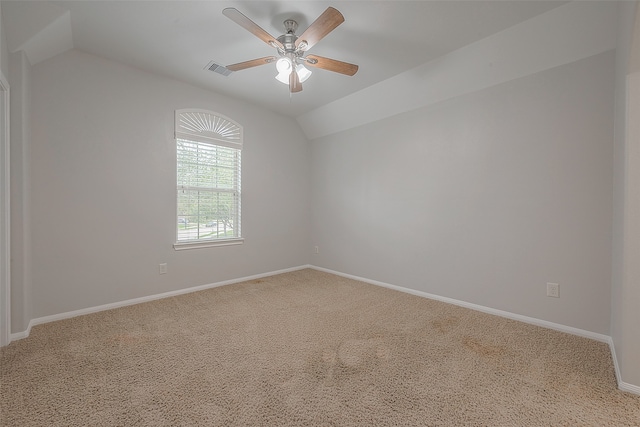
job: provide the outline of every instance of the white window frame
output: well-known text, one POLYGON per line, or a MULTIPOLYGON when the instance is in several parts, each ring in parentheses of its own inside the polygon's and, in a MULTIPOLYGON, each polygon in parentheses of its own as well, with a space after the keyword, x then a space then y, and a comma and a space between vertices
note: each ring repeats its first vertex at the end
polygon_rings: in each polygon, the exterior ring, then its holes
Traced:
MULTIPOLYGON (((178 140, 186 140, 190 142, 234 149, 240 157, 243 144, 243 127, 228 117, 212 111, 200 109, 180 109, 175 111, 176 166, 179 160, 177 155, 178 145, 178 140)), ((229 238, 202 238, 190 240, 178 240, 180 219, 178 203, 178 196, 180 191, 191 190, 202 188, 211 192, 212 188, 202 187, 188 187, 180 186, 176 179, 176 212, 175 223, 176 227, 174 249, 179 250, 209 247, 236 245, 241 244, 245 241, 241 234, 241 157, 238 162, 236 171, 237 177, 233 192, 237 199, 237 207, 233 225, 238 236, 229 238)))

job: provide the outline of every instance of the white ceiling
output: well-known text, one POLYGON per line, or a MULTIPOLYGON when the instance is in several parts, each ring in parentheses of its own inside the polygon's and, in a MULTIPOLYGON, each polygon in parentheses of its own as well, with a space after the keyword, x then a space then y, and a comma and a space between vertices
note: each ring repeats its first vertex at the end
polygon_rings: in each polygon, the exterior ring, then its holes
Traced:
POLYGON ((550 1, 283 1, 3 1, 1 5, 5 33, 10 51, 24 50, 33 65, 70 48, 74 48, 227 95, 247 100, 289 116, 295 117, 378 83, 552 9, 566 2, 550 1), (350 77, 315 68, 301 93, 290 95, 287 86, 275 81, 275 65, 266 65, 241 71, 226 77, 203 69, 211 60, 226 65, 274 54, 275 50, 221 14, 225 7, 235 7, 275 37, 285 32, 282 23, 287 18, 298 20, 300 35, 329 5, 338 8, 346 21, 311 49, 310 53, 358 64, 360 68, 356 76, 350 77))

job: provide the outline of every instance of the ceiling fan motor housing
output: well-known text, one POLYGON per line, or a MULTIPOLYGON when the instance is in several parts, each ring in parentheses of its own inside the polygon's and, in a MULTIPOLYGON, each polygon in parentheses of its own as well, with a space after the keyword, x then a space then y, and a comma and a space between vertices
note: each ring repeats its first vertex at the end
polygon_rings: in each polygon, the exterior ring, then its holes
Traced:
MULTIPOLYGON (((280 56, 288 58, 293 67, 297 63, 299 63, 298 59, 302 57, 303 51, 296 48, 295 43, 298 38, 293 32, 287 32, 287 34, 280 35, 277 40, 281 43, 285 50, 278 49, 280 56)), ((291 20, 285 21, 285 26, 287 29, 292 28, 296 28, 298 24, 291 20), (287 23, 292 23, 296 25, 291 26, 287 26, 287 23)))
POLYGON ((295 35, 295 32, 298 27, 298 23, 292 19, 288 19, 283 22, 285 28, 286 34, 281 35, 277 39, 282 45, 284 49, 277 48, 281 57, 285 57, 289 58, 292 64, 303 62, 301 60, 307 44, 303 39, 296 47, 296 42, 299 37, 295 35))
POLYGON ((294 52, 296 49, 295 42, 298 38, 295 34, 291 33, 287 33, 280 36, 276 39, 284 46, 284 52, 287 53, 294 52))

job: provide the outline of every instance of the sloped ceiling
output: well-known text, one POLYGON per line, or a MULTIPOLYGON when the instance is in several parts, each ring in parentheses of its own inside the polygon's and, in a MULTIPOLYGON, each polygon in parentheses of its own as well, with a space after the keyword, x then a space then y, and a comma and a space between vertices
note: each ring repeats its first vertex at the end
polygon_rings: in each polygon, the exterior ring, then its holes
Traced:
MULTIPOLYGON (((429 85, 424 66, 449 60, 453 54, 544 15, 553 15, 573 4, 563 1, 290 1, 4 1, 0 3, 9 51, 23 50, 33 66, 72 47, 220 93, 249 101, 297 119, 309 137, 313 138, 360 124, 362 120, 348 118, 357 100, 358 115, 368 115, 373 99, 384 111, 368 116, 377 118, 405 110, 407 106, 394 106, 394 99, 387 103, 384 97, 397 86, 400 94, 408 91, 414 100, 429 85), (338 8, 346 21, 312 48, 310 53, 358 64, 360 68, 355 76, 349 77, 316 68, 301 93, 290 95, 287 87, 275 81, 275 66, 267 65, 233 73, 227 77, 203 69, 211 61, 225 65, 274 54, 275 50, 221 14, 225 7, 235 7, 271 34, 277 36, 284 32, 283 21, 291 17, 299 22, 299 35, 329 6, 338 8), (418 77, 419 84, 410 81, 418 77), (414 70, 422 70, 417 77, 414 70)), ((566 22, 562 23, 569 32, 574 28, 570 14, 564 13, 566 22)), ((537 39, 536 34, 522 34, 525 39, 537 39)), ((415 101, 408 101, 411 108, 416 108, 415 101)), ((579 13, 575 20, 584 19, 579 13)))

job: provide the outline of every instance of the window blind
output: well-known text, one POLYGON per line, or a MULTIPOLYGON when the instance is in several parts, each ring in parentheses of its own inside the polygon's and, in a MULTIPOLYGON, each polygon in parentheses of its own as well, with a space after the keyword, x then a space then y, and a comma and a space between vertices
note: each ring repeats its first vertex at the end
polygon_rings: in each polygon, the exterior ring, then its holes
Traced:
POLYGON ((238 125, 226 118, 201 110, 178 110, 176 115, 177 193, 177 242, 232 239, 241 237, 241 164, 242 130, 238 125))

